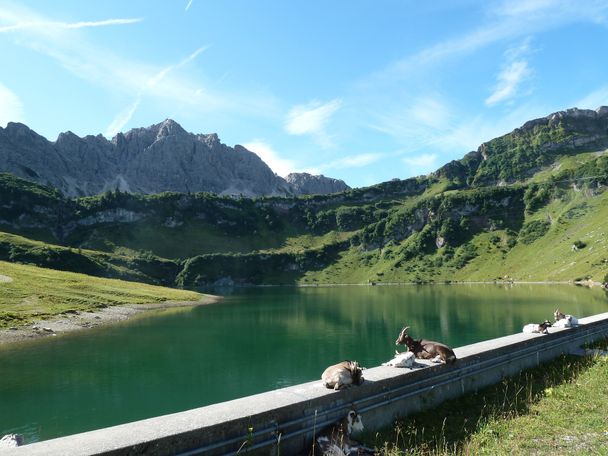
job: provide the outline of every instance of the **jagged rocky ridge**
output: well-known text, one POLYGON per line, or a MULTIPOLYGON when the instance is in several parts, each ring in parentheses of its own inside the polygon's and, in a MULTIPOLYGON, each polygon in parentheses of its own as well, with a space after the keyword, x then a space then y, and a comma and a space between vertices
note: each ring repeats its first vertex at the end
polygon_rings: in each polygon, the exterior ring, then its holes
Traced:
POLYGON ((463 159, 450 162, 436 171, 433 175, 447 178, 465 186, 504 185, 525 179, 544 167, 549 166, 558 155, 569 155, 585 152, 598 151, 608 148, 608 106, 602 106, 595 110, 573 108, 563 111, 556 112, 544 117, 528 121, 510 133, 481 144, 478 149, 465 155, 463 159))
POLYGON ((205 191, 232 196, 282 196, 341 191, 349 188, 344 182, 322 176, 295 175, 296 186, 278 176, 254 153, 239 145, 233 148, 221 143, 216 134, 190 134, 174 121, 169 119, 150 127, 133 129, 126 133, 119 133, 110 141, 101 135, 80 137, 71 132, 61 133, 56 142, 50 142, 23 124, 10 122, 5 129, 0 128, 0 170, 34 182, 55 187, 68 197, 89 196, 116 189, 127 192, 149 194, 171 191, 184 193, 205 191))

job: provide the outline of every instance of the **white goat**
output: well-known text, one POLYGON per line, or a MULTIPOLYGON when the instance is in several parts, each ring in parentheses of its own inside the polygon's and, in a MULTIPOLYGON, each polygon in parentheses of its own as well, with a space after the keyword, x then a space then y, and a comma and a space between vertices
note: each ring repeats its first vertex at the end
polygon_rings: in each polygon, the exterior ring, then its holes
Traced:
POLYGON ((547 328, 552 326, 552 324, 547 320, 546 319, 543 323, 539 324, 532 323, 528 324, 527 324, 523 327, 522 332, 528 334, 535 333, 548 334, 548 332, 547 328))
POLYGON ((415 356, 413 352, 409 351, 399 353, 398 351, 395 351, 395 357, 391 360, 381 364, 384 366, 390 366, 400 368, 410 368, 414 365, 415 361, 415 356))
POLYGON ((23 443, 23 435, 19 434, 8 434, 3 436, 0 440, 0 448, 15 448, 21 446, 23 443))
POLYGON ((578 326, 578 319, 572 315, 564 314, 557 308, 554 313, 555 323, 552 325, 555 327, 562 328, 566 328, 576 326, 578 326))

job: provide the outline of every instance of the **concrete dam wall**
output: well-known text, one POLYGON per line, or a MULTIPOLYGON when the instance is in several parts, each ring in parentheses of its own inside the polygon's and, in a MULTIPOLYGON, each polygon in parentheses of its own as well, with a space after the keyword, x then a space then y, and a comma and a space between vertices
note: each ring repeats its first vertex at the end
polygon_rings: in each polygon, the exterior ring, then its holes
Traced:
POLYGON ((578 348, 582 345, 608 336, 608 313, 580 319, 578 327, 565 329, 549 328, 549 335, 531 334, 516 334, 461 347, 454 349, 458 359, 454 365, 440 365, 418 360, 421 367, 413 369, 402 369, 381 366, 364 370, 365 382, 360 386, 340 391, 328 390, 318 380, 247 397, 186 411, 32 444, 3 452, 8 455, 207 455, 242 454, 297 454, 310 448, 316 432, 343 417, 353 405, 362 414, 367 430, 391 424, 396 418, 432 407, 444 401, 498 382, 504 378, 578 348))

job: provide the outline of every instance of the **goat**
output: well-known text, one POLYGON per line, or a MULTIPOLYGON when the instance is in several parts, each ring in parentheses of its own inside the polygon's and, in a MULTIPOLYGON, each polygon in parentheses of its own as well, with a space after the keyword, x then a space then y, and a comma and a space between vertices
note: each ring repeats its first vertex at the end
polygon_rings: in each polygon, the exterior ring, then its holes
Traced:
POLYGON ((345 360, 335 365, 330 366, 326 368, 321 377, 322 380, 325 387, 337 390, 354 385, 360 385, 364 380, 362 376, 362 369, 356 361, 345 360))
POLYGON ((395 342, 396 345, 406 345, 416 358, 421 359, 429 359, 435 362, 441 362, 451 364, 456 361, 456 357, 454 351, 448 346, 442 343, 424 339, 414 339, 409 336, 406 331, 411 327, 407 326, 403 328, 395 342))
POLYGON ((3 436, 0 440, 0 448, 15 448, 23 445, 23 435, 19 434, 8 434, 3 436))
POLYGON ((539 324, 538 324, 533 323, 527 324, 522 328, 522 332, 528 334, 535 333, 548 334, 548 330, 547 328, 552 326, 552 324, 547 320, 546 319, 543 323, 539 324))
POLYGON ((399 353, 398 351, 395 351, 395 357, 391 360, 381 364, 384 366, 390 366, 400 368, 411 368, 414 364, 415 360, 415 356, 413 352, 409 351, 399 353))
POLYGON ((554 315, 555 323, 552 325, 555 327, 562 328, 566 328, 574 326, 578 326, 578 319, 571 315, 563 314, 559 309, 555 309, 554 315))
POLYGON ((351 438, 351 433, 359 433, 364 429, 361 417, 355 410, 350 410, 344 418, 323 430, 315 440, 315 455, 329 456, 374 455, 374 450, 366 447, 351 438))

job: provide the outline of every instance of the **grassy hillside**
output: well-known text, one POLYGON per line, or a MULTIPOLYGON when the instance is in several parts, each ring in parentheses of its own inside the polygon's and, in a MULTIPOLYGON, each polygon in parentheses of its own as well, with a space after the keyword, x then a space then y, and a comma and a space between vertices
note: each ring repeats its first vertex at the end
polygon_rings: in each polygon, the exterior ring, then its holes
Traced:
POLYGON ((600 148, 608 145, 608 116, 590 111, 570 111, 531 121, 511 133, 483 144, 480 148, 426 176, 388 182, 335 194, 288 198, 233 199, 206 193, 184 194, 132 195, 115 191, 70 201, 55 191, 6 175, 0 175, 0 259, 95 275, 174 286, 194 287, 220 283, 253 284, 300 284, 475 280, 574 280, 588 277, 601 282, 608 271, 604 229, 607 213, 608 152, 600 148))
MULTIPOLYGON (((433 409, 398 420, 390 427, 364 437, 368 445, 384 448, 387 456, 414 455, 522 455, 538 454, 551 455, 577 454, 581 455, 606 454, 608 447, 606 436, 608 420, 604 407, 608 400, 608 356, 585 357, 563 356, 536 368, 527 370, 512 378, 505 379, 498 384, 444 403, 433 409)), ((608 346, 608 340, 603 340, 595 346, 605 350, 608 346)))
POLYGON ((181 301, 192 301, 200 299, 201 295, 194 292, 172 289, 145 284, 93 277, 86 275, 0 261, 0 328, 29 322, 34 318, 44 318, 70 311, 87 311, 112 305, 154 303, 170 300, 181 301))

